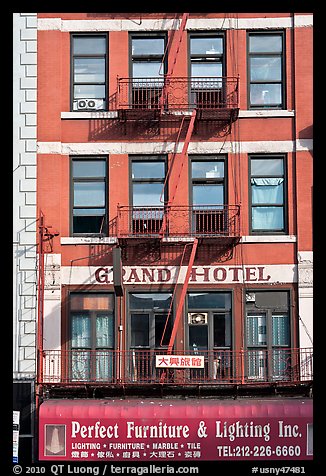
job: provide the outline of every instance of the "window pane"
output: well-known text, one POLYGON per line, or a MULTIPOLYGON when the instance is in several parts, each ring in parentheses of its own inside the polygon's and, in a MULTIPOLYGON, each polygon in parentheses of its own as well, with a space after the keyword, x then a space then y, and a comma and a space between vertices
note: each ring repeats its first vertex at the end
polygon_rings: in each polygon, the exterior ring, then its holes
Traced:
POLYGON ((290 335, 289 322, 289 318, 287 314, 273 314, 272 319, 272 327, 273 341, 273 345, 286 346, 290 346, 290 335))
POLYGON ((206 325, 199 325, 195 326, 189 326, 189 348, 193 350, 195 352, 199 350, 207 350, 208 348, 208 326, 206 325))
POLYGON ((164 179, 165 175, 165 162, 150 162, 145 161, 141 162, 132 162, 132 178, 160 178, 164 179))
POLYGON ((73 176, 76 178, 85 177, 105 177, 106 173, 106 165, 105 161, 99 161, 92 160, 88 161, 72 161, 73 172, 73 176))
POLYGON ((78 37, 73 37, 73 54, 88 54, 97 55, 106 53, 106 40, 105 36, 82 36, 78 37))
POLYGON ((283 183, 279 183, 281 184, 271 186, 267 185, 251 185, 252 193, 252 204, 283 204, 283 199, 284 195, 283 188, 283 183))
POLYGON ((164 55, 164 38, 148 38, 144 39, 140 38, 132 38, 132 55, 146 55, 144 56, 151 55, 164 55))
POLYGON ((163 86, 163 68, 161 68, 161 62, 133 62, 133 77, 136 78, 142 78, 159 77, 161 80, 163 86))
POLYGON ((74 206, 78 206, 83 207, 83 206, 92 207, 101 207, 105 206, 105 183, 101 182, 74 182, 74 206))
MULTIPOLYGON (((99 216, 93 216, 89 215, 94 211, 92 210, 82 211, 88 215, 76 216, 74 214, 73 221, 73 233, 82 233, 95 234, 104 233, 104 226, 105 220, 104 213, 99 216)), ((78 212, 82 212, 79 209, 78 212)))
POLYGON ((282 53, 282 35, 249 35, 249 50, 251 53, 270 52, 270 53, 277 52, 282 53))
POLYGON ((251 159, 251 175, 283 175, 284 171, 283 166, 283 162, 284 162, 282 158, 275 158, 271 159, 251 159))
POLYGON ((250 101, 251 105, 282 105, 282 89, 281 84, 251 84, 250 89, 250 101))
POLYGON ((170 306, 172 294, 168 293, 133 293, 129 295, 129 304, 130 308, 135 309, 148 309, 146 310, 155 309, 168 310, 170 306))
POLYGON ((284 229, 283 207, 252 207, 252 230, 266 230, 283 231, 284 229))
POLYGON ((113 314, 109 315, 96 315, 96 348, 110 347, 114 347, 113 324, 113 314))
POLYGON ((231 309, 231 297, 230 293, 224 293, 220 292, 216 293, 188 293, 188 309, 194 310, 213 309, 231 309))
MULTIPOLYGON (((222 75, 222 64, 217 62, 201 63, 197 62, 199 63, 192 63, 191 66, 191 76, 194 77, 221 77, 222 75)), ((215 87, 221 87, 221 85, 219 86, 215 85, 215 87)))
POLYGON ((90 317, 86 314, 73 314, 72 317, 72 327, 71 346, 74 348, 91 348, 91 324, 90 317))
POLYGON ((281 81, 282 77, 282 73, 281 68, 282 64, 281 57, 258 56, 250 58, 250 81, 281 81))
POLYGON ((149 346, 149 314, 131 314, 131 347, 136 347, 149 346))
POLYGON ((163 346, 167 346, 169 342, 171 334, 172 328, 172 318, 171 314, 167 322, 167 314, 160 315, 156 314, 155 317, 155 348, 160 347, 163 334, 165 326, 166 324, 166 327, 164 335, 162 344, 163 346))
POLYGON ((214 184, 210 185, 206 184, 204 185, 193 185, 193 205, 220 205, 224 203, 224 184, 214 184))
POLYGON ((280 378, 285 379, 290 378, 291 366, 291 355, 289 351, 285 350, 278 349, 273 351, 272 356, 272 372, 274 378, 280 378))
POLYGON ((190 39, 190 46, 191 54, 200 54, 204 55, 215 54, 223 54, 223 38, 215 38, 201 37, 203 38, 198 37, 194 37, 190 39))
POLYGON ((192 178, 224 178, 224 162, 218 162, 214 161, 210 162, 202 161, 192 161, 191 165, 192 169, 192 178))
POLYGON ((251 314, 247 313, 247 346, 263 346, 267 345, 267 339, 266 314, 251 314))
POLYGON ((138 184, 133 184, 133 206, 163 206, 163 204, 160 200, 161 195, 163 187, 162 183, 146 183, 142 184, 140 183, 138 184))
POLYGON ((83 98, 88 99, 104 99, 105 97, 105 86, 103 85, 75 85, 74 88, 74 98, 77 99, 83 98))
POLYGON ((96 352, 96 380, 107 381, 111 380, 113 376, 113 355, 112 351, 105 351, 101 350, 96 352))
POLYGON ((231 323, 230 314, 214 314, 213 318, 214 332, 213 336, 214 338, 214 347, 231 347, 231 323))
POLYGON ((105 58, 75 58, 74 63, 74 81, 83 83, 105 82, 105 58))

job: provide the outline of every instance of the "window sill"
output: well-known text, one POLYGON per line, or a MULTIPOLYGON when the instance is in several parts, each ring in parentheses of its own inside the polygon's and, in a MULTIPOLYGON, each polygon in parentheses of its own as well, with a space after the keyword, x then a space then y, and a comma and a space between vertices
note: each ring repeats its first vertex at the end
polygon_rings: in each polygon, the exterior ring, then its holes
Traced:
POLYGON ((61 237, 60 244, 63 245, 74 245, 93 244, 116 244, 117 242, 117 238, 115 237, 61 237))
POLYGON ((118 112, 116 111, 71 111, 69 112, 61 112, 61 119, 114 119, 118 117, 118 112))
POLYGON ((297 237, 294 235, 251 235, 249 236, 242 236, 241 240, 239 241, 242 243, 293 243, 297 241, 297 237))
POLYGON ((293 110, 267 109, 259 109, 255 110, 240 110, 239 113, 239 118, 250 118, 271 117, 294 117, 295 113, 293 110))

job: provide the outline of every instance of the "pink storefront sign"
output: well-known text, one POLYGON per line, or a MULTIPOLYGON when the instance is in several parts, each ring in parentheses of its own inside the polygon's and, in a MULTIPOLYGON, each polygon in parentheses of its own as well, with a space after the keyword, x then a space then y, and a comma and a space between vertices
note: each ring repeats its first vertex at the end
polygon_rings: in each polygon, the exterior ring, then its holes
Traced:
POLYGON ((39 431, 39 459, 57 461, 150 461, 241 460, 305 460, 312 459, 312 401, 308 399, 259 400, 247 399, 237 401, 208 399, 200 400, 139 399, 119 400, 47 400, 40 406, 39 431))

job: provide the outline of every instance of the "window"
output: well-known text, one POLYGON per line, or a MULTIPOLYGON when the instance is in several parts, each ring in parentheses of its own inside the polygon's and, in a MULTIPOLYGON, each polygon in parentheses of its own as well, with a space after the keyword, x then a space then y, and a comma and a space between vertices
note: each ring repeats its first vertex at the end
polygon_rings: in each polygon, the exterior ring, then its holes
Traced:
POLYGON ((130 357, 129 367, 131 371, 132 380, 138 381, 142 380, 147 381, 152 378, 155 372, 155 354, 153 351, 157 350, 158 352, 166 350, 170 339, 172 329, 173 313, 168 316, 172 298, 172 293, 129 293, 129 327, 130 357))
POLYGON ((96 158, 85 158, 81 159, 72 159, 72 235, 78 235, 89 234, 104 235, 107 231, 107 206, 106 177, 107 172, 106 159, 96 158))
POLYGON ((282 156, 256 156, 250 158, 250 178, 251 200, 251 229, 253 233, 276 232, 286 232, 285 217, 285 194, 286 190, 285 181, 285 158, 282 156))
POLYGON ((231 292, 199 292, 197 293, 188 293, 188 348, 195 354, 204 355, 205 359, 205 369, 193 371, 193 378, 205 377, 211 379, 228 379, 231 375, 231 361, 232 331, 231 296, 231 292), (199 315, 199 319, 195 318, 199 315))
POLYGON ((99 293, 95 294, 71 293, 70 298, 70 349, 71 357, 70 361, 71 369, 71 380, 96 381, 109 381, 113 379, 114 356, 114 294, 99 293))
POLYGON ((165 197, 163 189, 165 178, 166 163, 165 158, 153 156, 144 156, 142 157, 133 157, 131 163, 132 185, 133 226, 133 233, 140 234, 158 234, 162 225, 164 201, 165 197))
POLYGON ((193 216, 192 231, 196 234, 207 234, 224 233, 227 229, 227 217, 224 206, 225 198, 225 159, 214 156, 210 157, 205 157, 191 158, 192 194, 193 216))
POLYGON ((250 292, 250 300, 246 304, 246 329, 247 351, 247 370, 249 379, 268 380, 286 379, 290 378, 291 373, 290 332, 290 319, 289 315, 288 292, 284 291, 266 292, 260 291, 254 293, 250 292))
POLYGON ((197 34, 191 34, 189 38, 190 60, 191 92, 191 104, 199 108, 209 108, 220 107, 223 103, 222 75, 224 77, 224 36, 221 34, 211 34, 199 33, 197 34))
POLYGON ((283 33, 249 33, 248 38, 248 71, 249 77, 248 81, 249 85, 249 104, 251 108, 282 108, 285 106, 284 102, 284 45, 284 38, 283 33))
POLYGON ((133 107, 142 108, 158 108, 164 80, 164 73, 166 73, 166 63, 164 57, 166 42, 166 36, 163 34, 148 34, 146 35, 131 35, 130 39, 131 43, 131 74, 133 79, 132 96, 132 101, 133 107))
POLYGON ((90 35, 74 34, 72 37, 72 70, 71 74, 72 82, 72 110, 101 110, 106 109, 107 87, 107 39, 106 35, 90 35))

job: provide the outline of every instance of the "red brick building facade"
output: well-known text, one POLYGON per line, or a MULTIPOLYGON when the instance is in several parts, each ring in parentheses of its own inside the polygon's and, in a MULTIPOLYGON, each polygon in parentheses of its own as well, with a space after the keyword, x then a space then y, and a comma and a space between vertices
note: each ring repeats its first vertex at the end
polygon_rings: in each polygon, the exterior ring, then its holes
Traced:
MULTIPOLYGON (((230 459, 232 455, 216 449, 216 437, 231 444, 227 425, 238 425, 237 443, 243 445, 247 436, 253 447, 241 450, 240 458, 311 459, 312 309, 312 15, 308 13, 175 14, 38 13, 38 121, 37 196, 40 221, 38 364, 40 459, 126 459, 114 446, 101 447, 103 440, 122 444, 133 441, 152 445, 135 458, 148 460, 158 441, 175 444, 173 459, 230 459), (292 450, 283 450, 281 420, 288 425, 288 439, 300 431, 292 450), (273 441, 269 454, 255 454, 255 443, 273 441), (196 440, 191 431, 207 428, 208 438, 196 440), (179 442, 190 441, 197 445, 186 455, 179 442), (153 428, 147 436, 137 425, 141 420, 153 428), (75 441, 99 444, 93 452, 75 441), (179 396, 188 396, 190 403, 179 408, 179 396), (154 420, 168 423, 166 436, 154 420), (96 429, 93 410, 103 424, 96 429), (296 407, 290 408, 289 395, 295 396, 296 407), (257 419, 251 419, 249 407, 256 409, 257 419), (117 417, 124 428, 113 427, 117 417), (275 399, 276 393, 282 395, 281 405, 275 399)), ((173 457, 165 452, 156 461, 173 457)))

